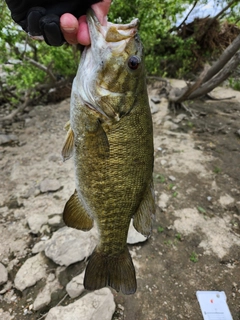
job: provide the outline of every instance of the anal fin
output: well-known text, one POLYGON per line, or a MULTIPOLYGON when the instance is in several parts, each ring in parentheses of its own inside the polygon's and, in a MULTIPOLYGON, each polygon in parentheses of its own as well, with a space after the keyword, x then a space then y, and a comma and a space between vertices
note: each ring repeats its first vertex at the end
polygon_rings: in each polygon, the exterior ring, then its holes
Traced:
POLYGON ((153 183, 152 181, 151 183, 148 188, 147 188, 143 198, 137 211, 133 218, 133 225, 137 231, 144 235, 145 236, 149 237, 151 233, 152 229, 152 222, 155 212, 155 201, 153 183))
POLYGON ((85 273, 84 284, 85 289, 90 290, 96 290, 104 287, 109 286, 116 290, 117 292, 121 291, 123 294, 127 295, 135 293, 137 286, 136 280, 135 269, 129 252, 127 246, 126 246, 123 252, 118 255, 114 256, 109 256, 103 253, 96 248, 90 257, 85 273))
POLYGON ((70 227, 84 231, 86 231, 90 230, 93 226, 93 220, 88 214, 79 199, 76 191, 76 189, 74 193, 67 202, 64 209, 63 216, 63 220, 68 227, 70 227))
POLYGON ((65 161, 69 159, 73 155, 74 141, 74 135, 73 130, 72 130, 70 125, 70 121, 69 121, 65 124, 65 128, 67 131, 67 133, 64 144, 62 151, 62 155, 63 161, 65 161))

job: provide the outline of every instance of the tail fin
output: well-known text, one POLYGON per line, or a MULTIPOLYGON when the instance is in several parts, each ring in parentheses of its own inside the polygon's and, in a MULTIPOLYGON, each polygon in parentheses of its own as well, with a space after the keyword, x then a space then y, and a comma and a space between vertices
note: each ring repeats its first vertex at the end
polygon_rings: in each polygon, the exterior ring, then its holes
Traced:
POLYGON ((135 269, 129 252, 127 246, 121 254, 117 256, 108 256, 100 252, 95 249, 90 258, 88 264, 86 268, 84 282, 84 287, 88 290, 96 290, 102 288, 106 286, 110 286, 117 291, 122 291, 122 293, 127 295, 135 293, 137 286, 136 280, 135 269))

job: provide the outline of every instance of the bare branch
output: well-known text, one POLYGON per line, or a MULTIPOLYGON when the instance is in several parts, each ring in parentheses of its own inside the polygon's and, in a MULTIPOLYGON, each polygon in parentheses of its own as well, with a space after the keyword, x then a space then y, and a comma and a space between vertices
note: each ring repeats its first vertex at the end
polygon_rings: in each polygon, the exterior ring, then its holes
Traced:
POLYGON ((31 100, 30 97, 31 90, 30 89, 26 92, 25 96, 25 100, 24 103, 23 103, 16 109, 10 114, 2 118, 0 118, 0 122, 4 121, 11 120, 20 112, 21 112, 29 105, 31 100))
POLYGON ((232 0, 229 4, 220 11, 213 19, 214 20, 215 20, 222 16, 223 13, 233 5, 233 4, 238 2, 238 0, 232 0))
POLYGON ((173 31, 178 31, 186 21, 187 20, 189 16, 192 12, 196 6, 198 2, 198 0, 195 0, 195 1, 192 7, 184 19, 179 25, 179 26, 171 28, 168 32, 169 33, 171 33, 173 31))
MULTIPOLYGON (((207 72, 209 68, 209 65, 205 65, 204 69, 200 76, 199 77, 196 82, 191 85, 184 88, 179 92, 178 91, 178 95, 172 96, 170 91, 170 93, 169 97, 170 101, 178 103, 182 103, 183 101, 188 100, 188 97, 195 91, 200 87, 207 72)), ((174 91, 173 92, 174 94, 174 91)))
POLYGON ((240 33, 234 40, 224 51, 220 57, 210 69, 207 73, 204 79, 203 78, 203 83, 207 82, 209 80, 219 72, 226 64, 236 53, 240 48, 240 33))
POLYGON ((43 71, 47 73, 53 82, 55 82, 57 79, 56 78, 49 67, 47 67, 32 59, 27 57, 23 58, 26 60, 36 67, 43 71))
POLYGON ((188 97, 188 99, 194 99, 199 97, 211 91, 217 86, 219 85, 229 77, 239 64, 240 62, 240 52, 239 50, 232 58, 224 67, 221 71, 210 80, 206 82, 199 88, 188 97))

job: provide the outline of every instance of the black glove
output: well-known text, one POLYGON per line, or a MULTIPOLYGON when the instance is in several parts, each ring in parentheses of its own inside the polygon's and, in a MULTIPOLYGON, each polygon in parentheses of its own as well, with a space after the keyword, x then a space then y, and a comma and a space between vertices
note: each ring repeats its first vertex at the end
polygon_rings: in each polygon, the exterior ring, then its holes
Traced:
POLYGON ((102 1, 102 0, 41 0, 37 1, 33 0, 5 0, 11 12, 12 17, 14 21, 20 25, 29 35, 34 36, 43 36, 45 41, 48 45, 57 46, 61 46, 65 41, 62 33, 60 27, 60 16, 65 13, 69 13, 73 14, 77 19, 82 15, 86 14, 87 9, 93 4, 102 1))

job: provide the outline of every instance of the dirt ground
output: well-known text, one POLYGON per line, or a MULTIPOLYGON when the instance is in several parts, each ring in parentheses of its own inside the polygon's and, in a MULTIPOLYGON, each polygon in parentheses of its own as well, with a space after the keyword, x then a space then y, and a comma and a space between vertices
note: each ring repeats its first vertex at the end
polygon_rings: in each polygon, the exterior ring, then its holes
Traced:
MULTIPOLYGON (((129 246, 136 269, 138 286, 136 294, 129 296, 124 296, 113 291, 116 304, 116 310, 113 320, 163 320, 184 319, 203 320, 195 292, 201 290, 225 291, 229 307, 234 320, 240 320, 240 135, 240 93, 218 87, 213 94, 217 98, 237 97, 224 100, 200 100, 191 102, 188 106, 192 114, 183 110, 172 112, 168 111, 166 99, 162 99, 153 115, 154 129, 155 157, 154 176, 157 212, 152 235, 145 243, 129 246)), ((73 165, 71 160, 62 164, 60 154, 65 134, 63 128, 69 116, 69 99, 57 105, 38 106, 31 109, 16 122, 1 129, 1 133, 15 135, 14 139, 0 147, 0 261, 8 268, 10 281, 14 281, 15 274, 25 260, 32 255, 31 248, 44 237, 50 237, 57 227, 45 226, 37 235, 30 232, 27 222, 30 215, 47 211, 49 215, 62 212, 63 207, 74 189, 73 165), (56 179, 62 187, 56 192, 41 193, 38 186, 44 178, 56 179)), ((28 308, 39 289, 39 284, 27 289, 22 293, 10 285, 9 290, 0 295, 0 308, 15 315, 14 319, 36 320, 59 302, 66 292, 55 294, 49 307, 37 312, 24 314, 24 309, 28 308)), ((150 97, 158 95, 157 85, 150 88, 150 97)), ((71 267, 72 274, 79 273, 79 264, 71 267)), ((72 299, 65 299, 63 305, 67 304, 72 299)), ((176 81, 172 84, 178 86, 183 84, 176 81)))

